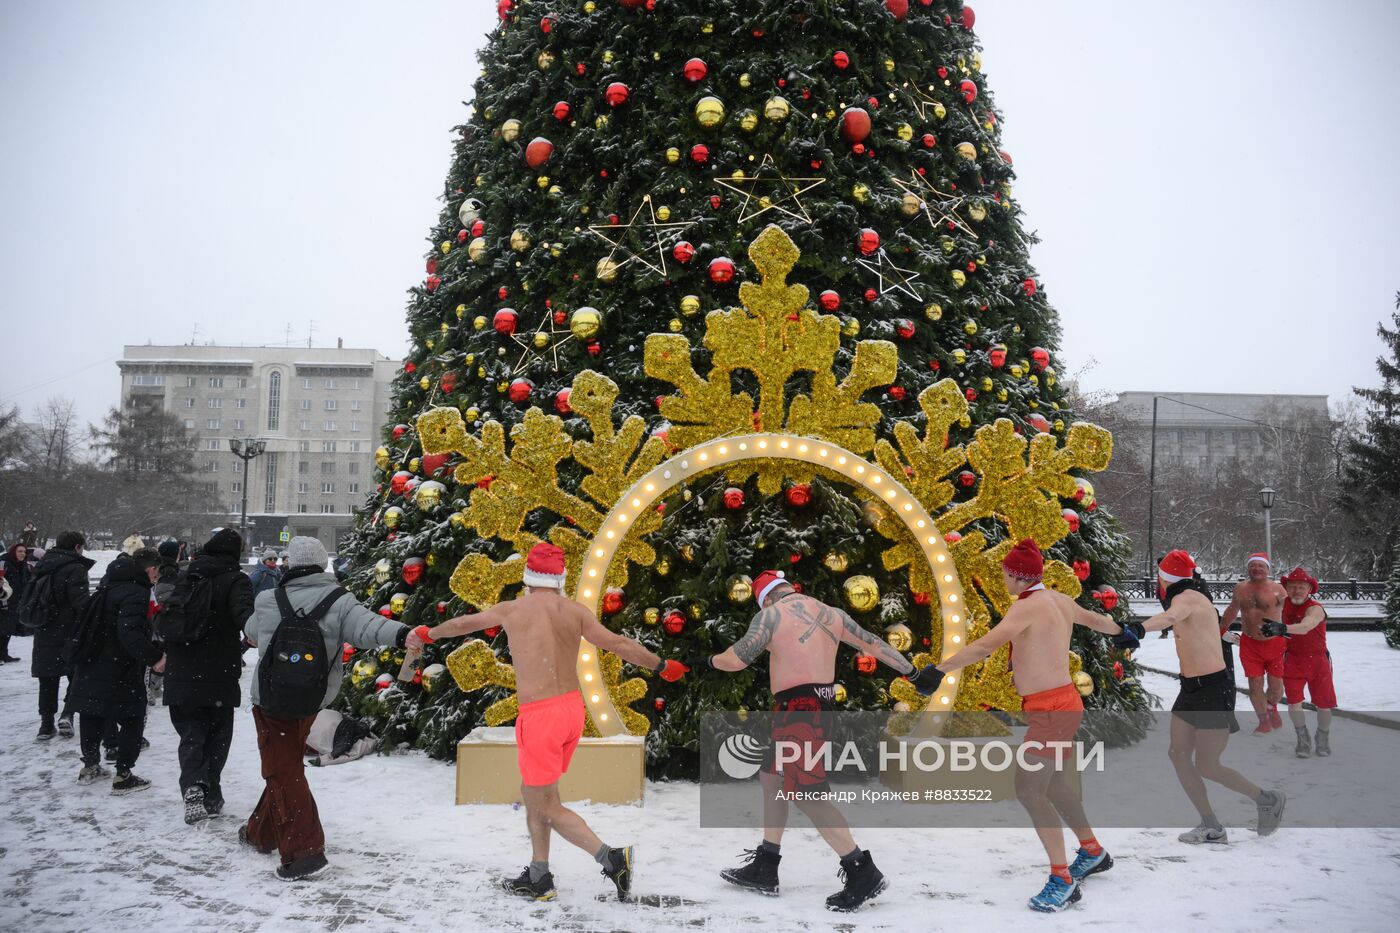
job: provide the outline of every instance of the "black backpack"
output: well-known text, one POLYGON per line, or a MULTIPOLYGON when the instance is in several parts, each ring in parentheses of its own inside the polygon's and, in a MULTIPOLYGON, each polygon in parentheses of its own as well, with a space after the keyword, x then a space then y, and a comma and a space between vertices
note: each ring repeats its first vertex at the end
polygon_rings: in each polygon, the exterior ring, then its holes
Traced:
POLYGON ((106 640, 105 609, 105 601, 109 588, 105 582, 100 584, 86 603, 65 646, 65 654, 70 664, 75 665, 86 664, 96 660, 106 640))
POLYGON ((53 573, 46 573, 33 581, 23 601, 17 608, 20 621, 28 628, 35 631, 46 628, 57 620, 60 612, 53 599, 53 573))
POLYGON ((172 589, 161 606, 155 621, 156 633, 165 640, 177 644, 191 644, 204 638, 208 633, 212 609, 213 580, 187 570, 180 573, 172 589))
POLYGON ((259 665, 259 706, 269 715, 288 718, 302 718, 313 715, 321 709, 328 685, 331 666, 326 650, 326 641, 319 623, 337 600, 348 594, 344 588, 336 587, 306 614, 293 609, 284 588, 279 586, 274 592, 280 615, 279 624, 270 637, 259 665))

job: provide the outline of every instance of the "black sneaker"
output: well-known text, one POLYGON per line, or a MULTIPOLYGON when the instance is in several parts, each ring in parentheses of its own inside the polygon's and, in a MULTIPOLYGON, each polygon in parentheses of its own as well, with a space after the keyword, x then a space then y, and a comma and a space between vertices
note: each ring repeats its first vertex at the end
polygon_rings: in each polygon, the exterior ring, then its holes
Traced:
POLYGON ((128 771, 118 771, 113 779, 111 794, 117 796, 130 794, 144 790, 150 787, 150 782, 128 771))
POLYGON ((501 883, 504 889, 511 893, 538 901, 549 901, 554 899, 557 893, 555 889, 552 873, 547 871, 538 881, 531 881, 528 866, 517 878, 505 880, 501 883))
POLYGON ((0 661, 7 663, 12 663, 21 661, 22 659, 18 657, 9 655, 10 654, 6 653, 0 656, 0 661))
POLYGON ((781 858, 781 853, 769 851, 761 847, 751 850, 746 850, 745 862, 741 867, 724 869, 720 873, 722 879, 738 886, 775 897, 779 892, 778 868, 781 858))
POLYGON ((859 855, 848 862, 843 862, 838 875, 844 883, 843 889, 827 898, 826 903, 827 909, 840 912, 850 912, 858 909, 867 901, 875 897, 885 889, 887 884, 883 875, 875 865, 868 850, 861 850, 859 855))
POLYGON ((203 804, 206 812, 211 817, 220 815, 224 807, 224 801, 220 793, 214 789, 205 791, 203 804))
POLYGON ((47 741, 52 739, 58 734, 52 719, 47 719, 42 722, 40 727, 36 736, 36 740, 41 741, 47 741))
POLYGON ((71 717, 63 717, 58 720, 57 727, 59 736, 63 738, 72 738, 74 734, 72 719, 71 717))
POLYGON ((90 785, 95 783, 99 780, 104 779, 110 776, 110 772, 99 765, 95 764, 91 765, 86 765, 81 769, 76 782, 81 785, 90 785))
POLYGON ((115 762, 117 754, 116 746, 108 746, 104 748, 103 758, 106 762, 111 763, 115 762))
POLYGON ((140 750, 146 750, 150 748, 150 744, 148 740, 143 735, 140 745, 140 750))
POLYGON ((329 868, 329 863, 324 853, 316 853, 278 866, 276 870, 276 876, 281 880, 290 882, 309 880, 321 874, 329 868))
POLYGON ((186 789, 183 794, 184 806, 184 819, 187 824, 192 825, 203 820, 208 819, 210 815, 206 809, 205 800, 205 793, 203 787, 196 784, 186 789))
POLYGON ((603 868, 601 873, 615 884, 619 900, 627 900, 630 895, 632 876, 633 854, 633 847, 629 846, 621 848, 610 848, 607 858, 607 863, 603 868))

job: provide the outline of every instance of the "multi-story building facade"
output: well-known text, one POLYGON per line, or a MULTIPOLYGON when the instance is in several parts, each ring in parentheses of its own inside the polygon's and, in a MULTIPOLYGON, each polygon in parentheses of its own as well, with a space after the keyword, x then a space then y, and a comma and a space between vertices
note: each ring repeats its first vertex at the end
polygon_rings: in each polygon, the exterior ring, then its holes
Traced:
POLYGON ((211 525, 238 521, 246 487, 251 544, 276 546, 283 534, 316 536, 333 552, 373 482, 374 456, 391 399, 391 383, 399 364, 371 349, 146 345, 125 347, 120 368, 123 404, 158 406, 176 415, 199 441, 196 478, 206 490, 211 525), (229 449, 232 438, 257 438, 266 442, 266 452, 247 465, 229 449))

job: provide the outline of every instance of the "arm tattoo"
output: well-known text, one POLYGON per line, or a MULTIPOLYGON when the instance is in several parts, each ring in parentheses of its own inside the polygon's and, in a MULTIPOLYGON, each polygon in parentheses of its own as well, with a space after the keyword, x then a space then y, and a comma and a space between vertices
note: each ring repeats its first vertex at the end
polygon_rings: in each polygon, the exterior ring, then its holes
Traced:
POLYGON ((775 607, 764 608, 753 618, 745 635, 733 644, 732 649, 737 657, 747 665, 753 663, 770 642, 781 619, 781 614, 775 607))
POLYGON ((866 652, 875 656, 886 665, 904 674, 910 673, 914 670, 913 666, 903 655, 882 639, 864 629, 849 616, 843 613, 844 629, 848 640, 853 644, 861 646, 866 652))

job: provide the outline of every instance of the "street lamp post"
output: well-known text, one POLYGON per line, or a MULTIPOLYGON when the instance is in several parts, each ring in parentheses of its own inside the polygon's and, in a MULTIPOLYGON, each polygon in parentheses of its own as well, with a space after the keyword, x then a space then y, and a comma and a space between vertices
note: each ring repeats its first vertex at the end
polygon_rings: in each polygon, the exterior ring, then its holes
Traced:
POLYGON ((249 479, 251 474, 249 464, 266 451, 266 440, 250 438, 229 438, 229 446, 232 453, 243 461, 242 482, 242 500, 240 530, 244 549, 249 547, 247 528, 247 508, 249 479))
POLYGON ((1260 502, 1264 513, 1265 535, 1265 553, 1271 563, 1272 561, 1271 530, 1271 510, 1275 501, 1276 491, 1267 486, 1259 491, 1260 502))

